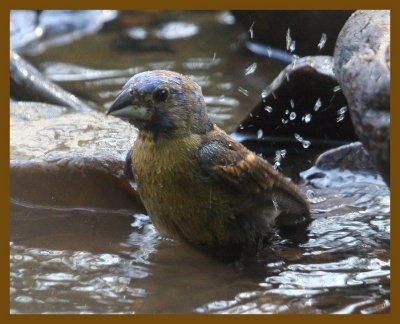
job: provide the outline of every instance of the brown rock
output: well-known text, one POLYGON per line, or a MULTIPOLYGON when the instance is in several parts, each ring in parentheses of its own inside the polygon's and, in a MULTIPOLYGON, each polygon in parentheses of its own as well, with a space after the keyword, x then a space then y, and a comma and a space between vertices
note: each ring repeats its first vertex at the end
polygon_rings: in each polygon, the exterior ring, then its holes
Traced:
POLYGON ((65 108, 34 103, 12 103, 10 122, 10 164, 11 200, 22 204, 64 207, 91 207, 111 209, 143 210, 132 184, 124 174, 124 167, 126 154, 136 137, 136 130, 131 125, 113 117, 107 117, 103 114, 97 113, 77 113, 63 114, 65 108))

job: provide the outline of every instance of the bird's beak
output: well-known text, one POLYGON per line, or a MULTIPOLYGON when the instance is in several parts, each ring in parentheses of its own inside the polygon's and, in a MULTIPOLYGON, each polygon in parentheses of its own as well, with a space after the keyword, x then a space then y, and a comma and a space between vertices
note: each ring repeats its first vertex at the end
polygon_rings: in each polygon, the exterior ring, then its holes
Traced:
POLYGON ((106 115, 110 115, 124 119, 133 120, 144 120, 148 114, 148 108, 140 105, 137 99, 133 97, 129 88, 122 91, 111 105, 109 109, 106 113, 106 115))

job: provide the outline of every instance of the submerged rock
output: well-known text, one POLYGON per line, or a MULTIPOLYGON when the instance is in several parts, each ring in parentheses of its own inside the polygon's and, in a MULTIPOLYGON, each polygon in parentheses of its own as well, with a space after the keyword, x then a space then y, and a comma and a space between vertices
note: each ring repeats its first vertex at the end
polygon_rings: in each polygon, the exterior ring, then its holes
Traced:
POLYGON ((356 11, 345 24, 338 38, 335 50, 335 73, 347 99, 352 120, 357 134, 369 153, 386 182, 390 185, 390 11, 383 10, 356 11))
POLYGON ((10 51, 10 94, 12 98, 20 100, 33 101, 38 101, 63 106, 70 107, 78 111, 87 112, 93 109, 87 105, 74 95, 64 90, 45 77, 45 76, 34 67, 14 52, 10 51))
POLYGON ((313 56, 299 59, 288 65, 261 94, 261 100, 252 110, 250 114, 242 123, 237 132, 257 135, 257 137, 278 136, 285 136, 301 138, 344 140, 355 140, 354 130, 348 113, 346 100, 339 87, 333 72, 333 59, 329 56, 313 56))
POLYGON ((34 103, 21 103, 15 102, 11 104, 10 126, 10 167, 11 199, 22 204, 28 204, 63 207, 95 207, 99 208, 141 210, 141 203, 137 197, 132 184, 124 173, 124 167, 126 154, 137 135, 136 129, 127 123, 113 117, 106 118, 104 114, 93 112, 89 113, 64 113, 66 108, 56 106, 34 103))

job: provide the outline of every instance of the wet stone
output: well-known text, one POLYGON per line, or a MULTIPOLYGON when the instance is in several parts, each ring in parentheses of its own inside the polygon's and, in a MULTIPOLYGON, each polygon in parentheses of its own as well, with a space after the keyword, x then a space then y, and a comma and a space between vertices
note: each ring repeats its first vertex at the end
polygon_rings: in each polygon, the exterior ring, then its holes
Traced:
POLYGON ((333 71, 333 59, 329 56, 315 56, 301 58, 288 65, 261 93, 260 101, 252 110, 249 116, 241 123, 242 127, 236 132, 253 135, 261 129, 265 136, 285 136, 292 137, 296 133, 301 134, 301 137, 322 140, 356 140, 355 134, 348 111, 342 108, 347 106, 346 100, 340 89, 333 71), (338 116, 342 117, 338 123, 338 116))
POLYGON ((127 123, 113 117, 107 117, 101 113, 75 113, 59 114, 66 109, 62 107, 32 103, 13 103, 11 105, 10 126, 10 163, 11 199, 22 204, 65 207, 92 207, 116 209, 136 209, 140 204, 131 183, 124 173, 124 167, 126 155, 137 135, 136 129, 127 123), (23 113, 17 111, 22 107, 23 113))
POLYGON ((10 101, 10 116, 15 119, 29 121, 34 121, 39 120, 43 118, 49 119, 58 117, 70 111, 70 109, 65 107, 59 106, 43 103, 36 102, 14 101, 10 101))
POLYGON ((348 102, 351 117, 357 134, 377 166, 386 183, 390 185, 390 11, 380 10, 362 10, 354 13, 345 24, 337 40, 334 57, 334 67, 339 83, 348 102))
POLYGON ((321 154, 317 159, 315 163, 315 166, 321 169, 326 170, 337 168, 355 171, 368 171, 376 174, 376 168, 369 155, 367 151, 363 147, 361 142, 355 142, 349 144, 338 147, 327 151, 321 154))

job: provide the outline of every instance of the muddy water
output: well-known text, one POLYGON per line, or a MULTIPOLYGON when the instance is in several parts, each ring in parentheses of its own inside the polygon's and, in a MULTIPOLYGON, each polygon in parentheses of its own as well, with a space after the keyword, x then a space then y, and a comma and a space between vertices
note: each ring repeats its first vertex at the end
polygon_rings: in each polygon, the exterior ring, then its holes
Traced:
MULTIPOLYGON (((280 233, 273 237, 270 244, 257 257, 235 262, 222 262, 185 244, 159 237, 144 211, 139 209, 134 214, 121 210, 108 210, 92 208, 68 208, 49 206, 34 206, 17 201, 11 201, 10 286, 11 313, 160 313, 183 312, 216 313, 388 313, 390 305, 390 192, 379 177, 348 172, 330 171, 315 178, 303 172, 302 177, 310 179, 301 186, 309 197, 313 208, 312 221, 307 228, 297 233, 280 233)), ((190 75, 201 84, 212 114, 225 129, 232 130, 258 99, 262 88, 278 74, 284 63, 255 57, 235 49, 240 31, 223 12, 198 13, 170 14, 168 20, 190 23, 186 28, 191 37, 166 41, 168 49, 136 50, 118 45, 116 32, 112 29, 77 40, 70 44, 46 49, 43 53, 26 57, 62 86, 92 102, 103 112, 123 84, 132 73, 153 68, 168 68, 190 75), (258 64, 254 73, 246 75, 246 70, 253 62, 258 64)), ((290 149, 282 162, 283 169, 293 178, 300 179, 299 172, 309 168, 318 150, 310 148, 296 151, 290 149)))

